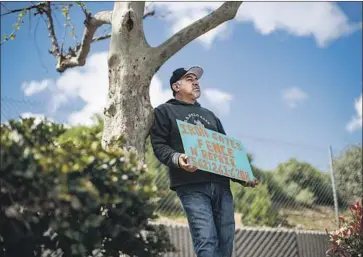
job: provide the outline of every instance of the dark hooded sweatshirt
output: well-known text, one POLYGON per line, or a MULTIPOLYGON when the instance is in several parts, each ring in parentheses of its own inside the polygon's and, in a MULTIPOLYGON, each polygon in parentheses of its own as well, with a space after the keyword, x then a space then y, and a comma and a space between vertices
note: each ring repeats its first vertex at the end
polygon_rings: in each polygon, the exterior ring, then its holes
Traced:
POLYGON ((172 99, 154 109, 155 120, 150 133, 150 138, 154 153, 158 160, 169 168, 170 187, 173 191, 178 186, 188 184, 204 182, 217 182, 229 185, 229 178, 223 176, 200 170, 193 172, 186 171, 178 166, 178 159, 180 154, 184 152, 183 146, 176 119, 196 125, 204 125, 205 128, 224 134, 226 134, 220 120, 209 110, 203 107, 197 102, 194 104, 185 103, 175 99, 172 99))

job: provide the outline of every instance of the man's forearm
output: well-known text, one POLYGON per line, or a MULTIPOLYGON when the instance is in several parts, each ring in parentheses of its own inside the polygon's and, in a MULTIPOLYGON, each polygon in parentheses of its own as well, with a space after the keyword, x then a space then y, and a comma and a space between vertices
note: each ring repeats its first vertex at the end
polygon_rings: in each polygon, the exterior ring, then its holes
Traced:
POLYGON ((160 162, 169 167, 179 167, 179 158, 180 154, 170 146, 169 138, 170 134, 170 124, 167 117, 160 109, 156 108, 154 114, 155 112, 155 118, 154 123, 150 132, 150 137, 153 150, 156 157, 160 162))
POLYGON ((169 145, 163 144, 153 144, 153 150, 156 157, 160 162, 169 167, 179 167, 179 156, 182 154, 172 149, 169 145))
POLYGON ((180 167, 179 164, 179 158, 181 154, 181 153, 176 152, 172 154, 172 162, 175 167, 180 167))

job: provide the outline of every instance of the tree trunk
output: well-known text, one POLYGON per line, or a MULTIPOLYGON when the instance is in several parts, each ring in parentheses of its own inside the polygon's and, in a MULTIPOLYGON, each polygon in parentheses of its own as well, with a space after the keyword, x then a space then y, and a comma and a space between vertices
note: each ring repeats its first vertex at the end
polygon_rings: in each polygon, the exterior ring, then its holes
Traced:
POLYGON ((140 160, 144 161, 145 145, 145 140, 149 133, 153 120, 153 109, 150 102, 149 91, 149 87, 152 78, 155 73, 155 66, 152 59, 152 50, 146 42, 143 29, 143 22, 144 2, 116 2, 114 8, 112 18, 112 29, 110 47, 108 59, 109 88, 107 105, 104 111, 104 127, 102 143, 104 148, 115 147, 119 147, 115 143, 121 136, 125 137, 126 142, 125 146, 127 150, 134 150, 138 155, 140 160))

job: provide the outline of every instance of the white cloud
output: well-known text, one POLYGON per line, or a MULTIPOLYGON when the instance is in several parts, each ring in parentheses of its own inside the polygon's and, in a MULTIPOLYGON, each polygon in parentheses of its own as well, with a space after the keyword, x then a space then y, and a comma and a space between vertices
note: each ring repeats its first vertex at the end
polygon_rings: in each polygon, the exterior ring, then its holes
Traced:
MULTIPOLYGON (((230 107, 233 96, 226 92, 213 88, 206 88, 202 90, 202 95, 200 101, 201 102, 205 103, 206 106, 218 115, 227 115, 230 111, 230 107)), ((172 98, 173 98, 172 91, 169 86, 165 88, 159 78, 155 75, 151 81, 150 90, 150 97, 151 103, 154 108, 172 98)))
MULTIPOLYGON (((158 9, 158 12, 165 12, 169 14, 164 18, 171 24, 171 28, 169 31, 169 36, 177 32, 190 24, 207 15, 211 12, 219 7, 223 3, 213 2, 154 2, 150 5, 158 9)), ((216 38, 224 39, 227 31, 227 24, 222 24, 216 28, 206 33, 197 39, 208 49, 216 38)))
MULTIPOLYGON (((278 30, 283 30, 295 36, 313 37, 320 48, 323 47, 342 36, 348 35, 357 30, 362 28, 362 23, 353 23, 349 22, 348 18, 340 8, 337 3, 331 2, 245 2, 240 7, 236 17, 235 21, 240 22, 252 22, 257 31, 263 35, 268 35, 278 30)), ((152 5, 160 9, 157 10, 162 13, 167 12, 166 20, 171 24, 170 34, 176 32, 221 6, 221 2, 153 2, 152 5)), ((202 36, 197 39, 205 46, 209 48, 216 38, 222 39, 228 37, 231 22, 227 22, 202 36)))
POLYGON ((40 119, 42 120, 46 118, 44 114, 34 113, 29 112, 25 112, 25 113, 20 114, 20 117, 25 118, 33 118, 40 119))
MULTIPOLYGON (((102 52, 90 55, 85 66, 81 68, 68 70, 55 81, 45 80, 48 81, 47 85, 52 93, 49 103, 53 113, 63 106, 65 106, 72 100, 78 100, 79 98, 85 102, 84 107, 79 111, 70 114, 67 121, 72 125, 76 125, 80 124, 87 125, 93 124, 94 120, 92 118, 95 113, 101 113, 106 104, 107 96, 108 83, 107 56, 107 52, 102 52)), ((33 84, 40 83, 42 82, 33 82, 33 84)))
POLYGON ((237 20, 242 21, 252 21, 255 27, 261 34, 266 35, 278 30, 284 30, 293 35, 298 36, 312 36, 320 47, 323 47, 332 41, 342 36, 349 34, 362 27, 362 23, 349 23, 348 18, 336 3, 330 2, 271 2, 265 3, 259 2, 253 3, 249 2, 238 11, 237 20))
MULTIPOLYGON (((43 85, 49 88, 52 93, 49 103, 53 114, 64 106, 69 105, 70 100, 81 99, 86 103, 81 110, 69 114, 68 119, 69 124, 74 125, 90 125, 94 123, 93 115, 97 113, 102 113, 103 109, 106 105, 107 97, 108 84, 107 51, 90 55, 85 66, 81 68, 68 70, 55 81, 50 80, 34 81, 30 83, 26 82, 22 84, 43 85)), ((151 81, 150 92, 150 98, 152 106, 155 107, 162 103, 163 103, 172 98, 172 91, 168 88, 164 89, 159 78, 155 75, 151 81)), ((33 93, 40 93, 41 89, 37 91, 33 93)))
POLYGON ((308 99, 309 95, 300 89, 301 88, 296 87, 293 87, 283 90, 282 95, 283 100, 287 103, 290 108, 294 108, 301 104, 306 100, 308 99))
POLYGON ((202 94, 204 95, 207 102, 208 107, 219 116, 221 115, 225 115, 229 114, 230 110, 231 101, 232 101, 233 97, 232 95, 226 92, 213 88, 207 88, 203 90, 202 94))
POLYGON ((55 121, 48 117, 47 118, 44 114, 36 113, 27 112, 20 114, 20 117, 25 119, 28 118, 34 118, 34 124, 35 126, 39 124, 41 122, 47 120, 49 122, 53 122, 55 121))
MULTIPOLYGON (((35 118, 34 123, 35 121, 34 126, 36 126, 41 122, 43 121, 52 122, 52 123, 55 122, 54 119, 51 118, 40 113, 25 112, 25 113, 20 114, 20 117, 23 118, 35 118)), ((65 128, 70 128, 69 124, 65 123, 61 123, 63 124, 65 128)))
POLYGON ((354 105, 356 112, 356 117, 355 115, 347 125, 346 128, 349 132, 353 132, 358 129, 361 128, 362 128, 362 94, 361 94, 359 99, 357 100, 355 100, 355 104, 354 105))
POLYGON ((150 98, 151 104, 154 108, 172 98, 173 98, 172 90, 169 88, 164 89, 163 86, 163 85, 159 78, 155 75, 152 80, 151 82, 150 89, 150 98))
POLYGON ((49 87, 52 81, 47 79, 43 80, 38 82, 39 81, 36 81, 24 82, 21 87, 21 88, 26 96, 30 96, 34 94, 38 93, 44 90, 48 87, 49 87))
POLYGON ((57 89, 54 93, 53 100, 54 106, 54 110, 67 103, 69 100, 74 99, 81 98, 85 103, 84 107, 79 111, 73 113, 69 116, 68 120, 71 125, 89 125, 94 124, 93 115, 97 113, 101 113, 106 104, 107 97, 108 83, 107 54, 106 52, 96 53, 88 58, 87 63, 82 69, 73 69, 66 72, 58 79, 56 83, 57 89))

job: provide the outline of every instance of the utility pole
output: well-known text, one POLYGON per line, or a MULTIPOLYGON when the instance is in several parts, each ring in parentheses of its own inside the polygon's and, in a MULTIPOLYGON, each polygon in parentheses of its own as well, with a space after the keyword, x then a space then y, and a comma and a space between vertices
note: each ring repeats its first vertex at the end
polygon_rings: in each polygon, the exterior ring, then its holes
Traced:
POLYGON ((333 147, 329 146, 330 163, 330 167, 331 175, 332 185, 334 201, 335 213, 336 223, 339 224, 338 213, 338 205, 337 198, 336 187, 334 171, 333 160, 332 148, 333 147))

